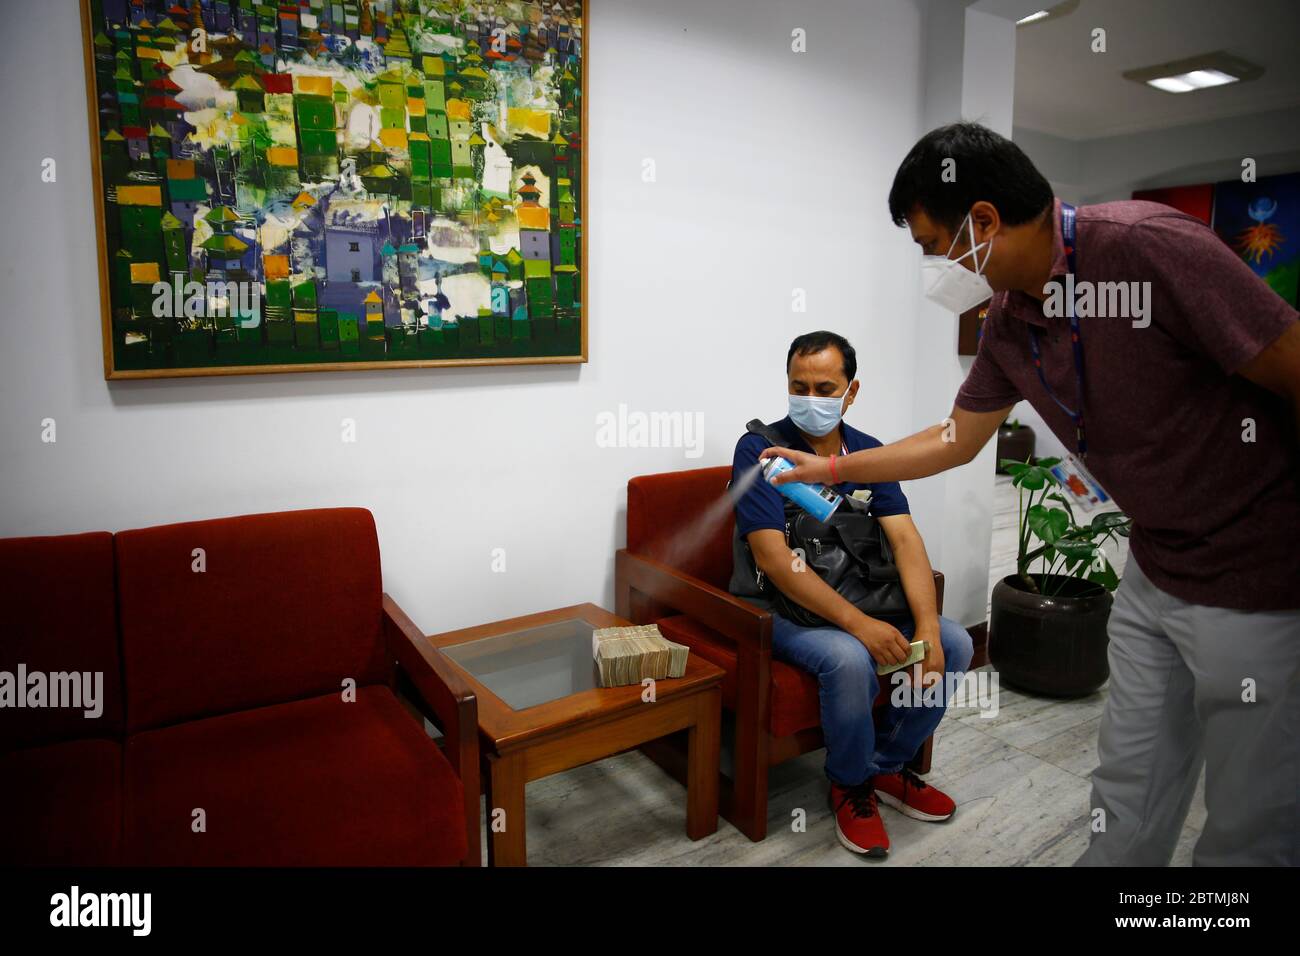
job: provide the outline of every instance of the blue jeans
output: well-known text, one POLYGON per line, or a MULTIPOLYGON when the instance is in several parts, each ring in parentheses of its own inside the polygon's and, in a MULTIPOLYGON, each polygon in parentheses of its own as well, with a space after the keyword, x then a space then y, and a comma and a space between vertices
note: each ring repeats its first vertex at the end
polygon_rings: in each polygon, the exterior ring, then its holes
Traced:
MULTIPOLYGON (((885 709, 878 729, 872 721, 872 706, 881 688, 874 659, 858 639, 836 627, 804 628, 773 612, 773 656, 812 674, 818 679, 821 720, 827 753, 824 771, 832 781, 846 787, 859 784, 878 774, 897 773, 919 750, 944 716, 951 686, 945 679, 941 706, 898 706, 892 701, 885 709)), ((945 657, 945 675, 965 673, 973 654, 972 640, 965 628, 953 620, 940 616, 940 642, 945 657)), ((910 641, 914 628, 909 625, 899 629, 910 641)), ((886 686, 892 690, 895 673, 886 675, 886 686)), ((909 689, 907 702, 914 701, 909 689)))

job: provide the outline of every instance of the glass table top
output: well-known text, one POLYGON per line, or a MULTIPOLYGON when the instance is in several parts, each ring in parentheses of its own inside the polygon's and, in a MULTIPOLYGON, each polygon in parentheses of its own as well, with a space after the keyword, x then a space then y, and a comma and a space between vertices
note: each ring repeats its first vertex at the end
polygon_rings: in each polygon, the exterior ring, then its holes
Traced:
POLYGON ((513 709, 521 710, 598 687, 598 670, 592 656, 592 634, 595 626, 581 619, 570 619, 443 647, 441 651, 513 709))

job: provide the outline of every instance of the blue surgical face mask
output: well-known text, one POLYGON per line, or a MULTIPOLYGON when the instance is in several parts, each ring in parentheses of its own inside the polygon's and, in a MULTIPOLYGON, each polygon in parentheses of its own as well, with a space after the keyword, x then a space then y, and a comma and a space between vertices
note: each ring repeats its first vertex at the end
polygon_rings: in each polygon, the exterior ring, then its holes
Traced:
POLYGON ((789 394, 789 417, 798 428, 807 434, 819 437, 829 434, 839 423, 843 414, 843 404, 848 392, 843 395, 828 397, 789 394))

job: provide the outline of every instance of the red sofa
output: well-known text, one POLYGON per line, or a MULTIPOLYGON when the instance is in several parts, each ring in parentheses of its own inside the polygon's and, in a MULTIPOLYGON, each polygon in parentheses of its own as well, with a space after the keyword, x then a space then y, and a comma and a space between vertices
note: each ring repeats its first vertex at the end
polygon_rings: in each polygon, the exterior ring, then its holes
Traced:
POLYGON ((126 531, 0 540, 0 592, 7 624, 0 638, 0 672, 102 674, 102 715, 88 718, 83 709, 0 707, 0 863, 86 865, 479 865, 479 791, 476 703, 468 689, 434 657, 407 616, 383 593, 374 518, 363 508, 338 508, 243 516, 126 531), (441 747, 427 736, 414 708, 420 707, 444 730, 441 747), (422 698, 408 710, 394 691, 399 678, 422 698))

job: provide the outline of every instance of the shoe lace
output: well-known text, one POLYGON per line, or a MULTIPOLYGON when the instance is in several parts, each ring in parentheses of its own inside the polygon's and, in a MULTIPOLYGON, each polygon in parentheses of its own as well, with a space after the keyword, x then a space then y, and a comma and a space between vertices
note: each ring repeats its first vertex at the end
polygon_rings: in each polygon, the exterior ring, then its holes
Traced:
POLYGON ((854 815, 861 818, 871 817, 875 812, 875 798, 874 789, 869 782, 845 788, 844 796, 837 809, 848 802, 854 815))
POLYGON ((926 789, 928 786, 915 772, 905 766, 901 771, 901 776, 904 782, 905 787, 910 786, 918 790, 926 789))

